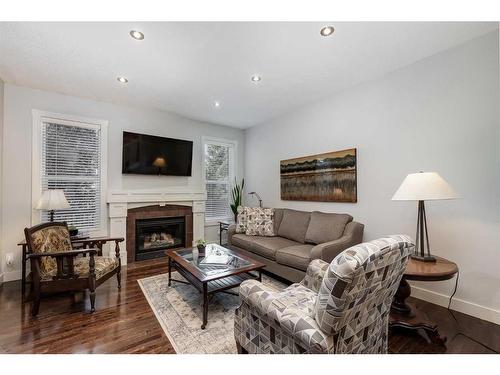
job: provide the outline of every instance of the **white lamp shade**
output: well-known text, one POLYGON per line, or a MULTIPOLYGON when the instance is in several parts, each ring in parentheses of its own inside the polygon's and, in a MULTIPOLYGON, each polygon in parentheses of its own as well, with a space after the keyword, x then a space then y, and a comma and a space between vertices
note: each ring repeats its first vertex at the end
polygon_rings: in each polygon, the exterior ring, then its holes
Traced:
POLYGON ((36 209, 43 210, 54 210, 69 209, 70 206, 66 198, 63 190, 59 190, 53 189, 55 190, 48 190, 44 191, 37 204, 36 209))
POLYGON ((392 198, 392 200, 408 200, 417 201, 449 199, 454 199, 459 197, 452 187, 438 174, 434 172, 421 172, 407 175, 407 176, 392 198))

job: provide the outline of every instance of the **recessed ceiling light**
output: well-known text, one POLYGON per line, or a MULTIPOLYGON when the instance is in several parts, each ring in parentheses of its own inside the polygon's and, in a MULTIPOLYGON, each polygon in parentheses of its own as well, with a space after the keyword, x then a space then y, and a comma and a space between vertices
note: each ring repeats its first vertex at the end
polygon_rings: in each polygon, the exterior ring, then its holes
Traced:
POLYGON ((257 75, 253 75, 251 78, 251 79, 253 82, 257 82, 261 81, 261 76, 257 75))
POLYGON ((215 101, 214 104, 215 107, 218 108, 219 108, 221 104, 219 103, 221 102, 215 101))
POLYGON ((143 40, 144 38, 144 34, 142 32, 135 30, 131 30, 130 33, 131 37, 137 40, 143 40))
POLYGON ((117 76, 117 80, 121 83, 125 84, 128 83, 128 79, 124 77, 120 77, 122 76, 118 77, 117 76))
POLYGON ((334 33, 334 27, 332 26, 325 26, 320 30, 320 34, 323 36, 329 36, 334 33))

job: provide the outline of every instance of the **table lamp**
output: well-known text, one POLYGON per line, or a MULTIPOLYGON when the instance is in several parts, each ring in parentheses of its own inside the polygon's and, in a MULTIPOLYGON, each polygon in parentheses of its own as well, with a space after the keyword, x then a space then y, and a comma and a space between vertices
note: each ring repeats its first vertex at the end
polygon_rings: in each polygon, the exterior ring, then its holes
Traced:
POLYGON ((50 221, 53 222, 54 220, 54 210, 60 210, 67 209, 71 208, 66 198, 63 190, 55 189, 49 190, 44 191, 37 204, 36 209, 41 210, 50 210, 50 221))
POLYGON ((431 255, 430 250, 426 218, 425 206, 424 202, 427 200, 433 200, 454 199, 459 198, 457 194, 449 184, 438 174, 434 172, 421 172, 407 175, 407 176, 392 198, 392 200, 409 201, 418 201, 418 211, 417 226, 415 246, 415 253, 411 255, 413 259, 429 262, 434 262, 437 260, 431 255))
POLYGON ((158 157, 154 160, 153 165, 154 166, 158 168, 158 175, 162 174, 161 173, 162 168, 166 167, 166 160, 162 157, 158 157))

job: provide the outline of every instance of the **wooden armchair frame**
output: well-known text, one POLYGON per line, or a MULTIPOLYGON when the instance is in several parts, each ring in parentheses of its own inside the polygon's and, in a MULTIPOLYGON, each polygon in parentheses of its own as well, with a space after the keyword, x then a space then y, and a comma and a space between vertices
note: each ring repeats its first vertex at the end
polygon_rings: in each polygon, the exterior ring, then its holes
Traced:
POLYGON ((97 279, 96 280, 95 267, 95 256, 103 251, 99 248, 90 248, 57 252, 55 248, 53 252, 33 253, 33 245, 32 234, 40 230, 53 226, 63 226, 67 229, 67 224, 64 222, 50 222, 37 225, 33 227, 24 229, 28 250, 27 258, 30 260, 33 297, 33 301, 31 313, 35 317, 38 313, 42 294, 45 294, 70 291, 83 291, 88 288, 90 292, 91 312, 95 312, 95 289, 115 274, 117 275, 118 288, 121 288, 121 264, 119 243, 116 241, 115 250, 115 255, 119 266, 97 279), (51 257, 55 258, 57 266, 57 274, 50 280, 42 280, 40 269, 40 262, 43 257, 51 257), (89 255, 89 272, 88 277, 80 277, 74 270, 74 259, 80 255, 85 256, 89 255))

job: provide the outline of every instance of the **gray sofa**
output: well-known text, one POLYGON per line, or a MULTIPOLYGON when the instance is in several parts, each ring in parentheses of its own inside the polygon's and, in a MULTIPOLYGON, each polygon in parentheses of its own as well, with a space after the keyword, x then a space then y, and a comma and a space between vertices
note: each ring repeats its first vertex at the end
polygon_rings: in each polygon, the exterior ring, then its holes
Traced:
POLYGON ((310 212, 275 208, 274 227, 275 237, 249 236, 245 234, 236 233, 236 225, 231 225, 228 230, 228 246, 265 264, 265 270, 282 277, 292 282, 298 282, 303 279, 309 263, 315 259, 320 259, 326 262, 330 262, 345 249, 362 242, 364 225, 353 220, 352 216, 346 214, 324 213, 316 211, 310 212))

